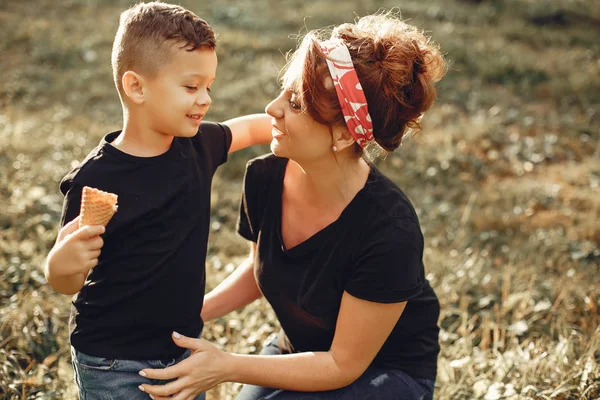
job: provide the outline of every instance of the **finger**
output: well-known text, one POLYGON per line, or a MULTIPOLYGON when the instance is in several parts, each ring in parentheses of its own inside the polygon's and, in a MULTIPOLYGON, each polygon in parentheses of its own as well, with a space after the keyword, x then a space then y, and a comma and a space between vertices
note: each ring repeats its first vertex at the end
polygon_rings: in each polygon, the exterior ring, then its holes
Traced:
POLYGON ((82 240, 86 240, 100 235, 105 232, 105 227, 102 225, 87 225, 77 230, 74 234, 78 239, 82 240))
POLYGON ((95 259, 89 260, 86 265, 86 267, 88 271, 97 266, 97 265, 99 261, 96 257, 95 259))
MULTIPOLYGON (((195 400, 197 396, 201 394, 203 392, 196 390, 190 390, 188 393, 188 397, 185 399, 190 400, 195 400)), ((205 391, 205 392, 209 389, 207 389, 203 391, 205 391)))
POLYGON ((96 259, 98 259, 101 253, 101 250, 97 249, 99 250, 92 250, 89 252, 89 256, 91 260, 96 259))
POLYGON ((188 387, 184 389, 177 393, 174 393, 171 397, 171 399, 176 400, 194 400, 197 396, 194 394, 196 390, 193 388, 188 387))
POLYGON ((95 236, 94 238, 88 239, 86 243, 86 247, 91 250, 98 250, 102 248, 104 243, 103 239, 99 236, 95 236))
POLYGON ((142 376, 150 379, 167 380, 179 378, 181 372, 179 365, 181 364, 175 364, 175 365, 162 369, 143 369, 138 373, 142 376))
POLYGON ((59 230, 58 239, 59 241, 63 239, 66 236, 76 231, 79 227, 79 222, 81 218, 82 217, 78 216, 66 224, 59 230))
POLYGON ((172 398, 174 400, 194 400, 196 396, 194 395, 193 390, 189 389, 185 389, 173 395, 172 398))
POLYGON ((185 380, 179 379, 168 383, 164 385, 157 385, 141 384, 144 392, 154 396, 170 396, 174 394, 179 392, 185 388, 185 380))
POLYGON ((172 335, 173 340, 176 345, 183 348, 189 349, 193 351, 204 351, 208 349, 207 344, 204 339, 192 338, 182 335, 176 332, 173 332, 172 335))
MULTIPOLYGON (((188 396, 184 393, 188 393, 185 391, 181 391, 177 393, 175 393, 169 397, 166 397, 173 400, 187 400, 188 396)), ((160 400, 160 397, 155 396, 154 395, 155 399, 159 398, 160 400)))

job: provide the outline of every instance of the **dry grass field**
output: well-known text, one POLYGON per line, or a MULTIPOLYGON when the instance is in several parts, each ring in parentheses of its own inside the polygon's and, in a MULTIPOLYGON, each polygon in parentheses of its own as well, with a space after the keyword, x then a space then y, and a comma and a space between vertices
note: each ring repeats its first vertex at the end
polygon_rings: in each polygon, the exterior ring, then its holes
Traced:
MULTIPOLYGON (((219 67, 209 119, 218 121, 261 110, 278 91, 277 72, 300 31, 340 23, 385 7, 401 6, 402 16, 426 30, 440 45, 450 63, 449 73, 441 84, 438 104, 424 117, 424 132, 378 162, 379 167, 405 190, 417 208, 426 239, 425 260, 429 278, 441 301, 441 345, 436 400, 483 399, 588 400, 600 398, 600 8, 595 0, 421 0, 389 1, 235 0, 180 1, 206 19, 219 34, 219 67)), ((74 399, 67 326, 70 299, 53 291, 45 281, 41 265, 56 236, 62 201, 58 180, 96 145, 103 134, 121 127, 121 111, 110 72, 110 48, 120 12, 131 3, 124 0, 0 0, 0 399, 74 399)), ((245 161, 269 150, 265 147, 249 149, 233 155, 214 180, 213 209, 207 268, 209 290, 224 278, 246 254, 247 245, 234 231, 245 161)), ((278 326, 267 303, 259 300, 240 311, 207 324, 204 336, 230 352, 255 353, 278 326)), ((226 383, 210 391, 208 399, 233 399, 240 385, 226 383)))

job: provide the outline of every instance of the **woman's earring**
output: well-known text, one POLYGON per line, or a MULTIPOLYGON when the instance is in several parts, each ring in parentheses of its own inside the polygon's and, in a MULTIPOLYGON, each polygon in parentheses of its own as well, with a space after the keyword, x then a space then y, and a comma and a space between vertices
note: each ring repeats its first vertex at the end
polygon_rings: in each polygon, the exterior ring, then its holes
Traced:
POLYGON ((337 152, 337 150, 338 150, 336 146, 333 146, 332 148, 333 152, 337 152))

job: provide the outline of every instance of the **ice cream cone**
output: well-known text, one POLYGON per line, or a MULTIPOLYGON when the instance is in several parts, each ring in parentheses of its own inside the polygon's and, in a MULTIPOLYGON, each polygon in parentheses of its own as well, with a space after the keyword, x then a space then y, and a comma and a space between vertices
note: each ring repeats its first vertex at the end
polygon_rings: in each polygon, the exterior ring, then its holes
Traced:
POLYGON ((115 213, 117 210, 117 195, 93 188, 85 186, 82 193, 81 207, 80 211, 81 217, 79 224, 80 226, 91 225, 106 225, 115 213))

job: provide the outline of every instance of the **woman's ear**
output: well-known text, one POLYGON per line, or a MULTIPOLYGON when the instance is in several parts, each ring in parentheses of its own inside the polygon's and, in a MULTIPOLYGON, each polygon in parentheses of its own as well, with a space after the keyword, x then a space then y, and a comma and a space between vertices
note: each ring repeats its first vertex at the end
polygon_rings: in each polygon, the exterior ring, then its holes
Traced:
POLYGON ((145 92, 144 83, 144 79, 140 75, 133 71, 126 71, 123 75, 122 79, 122 83, 123 89, 127 97, 135 104, 140 104, 144 102, 144 96, 145 92))
POLYGON ((334 126, 332 132, 333 146, 336 146, 337 151, 341 151, 348 147, 352 146, 356 142, 348 130, 347 126, 334 126))

